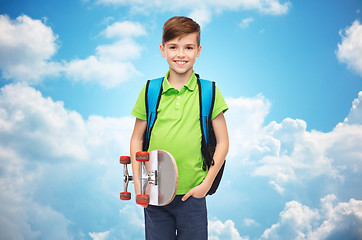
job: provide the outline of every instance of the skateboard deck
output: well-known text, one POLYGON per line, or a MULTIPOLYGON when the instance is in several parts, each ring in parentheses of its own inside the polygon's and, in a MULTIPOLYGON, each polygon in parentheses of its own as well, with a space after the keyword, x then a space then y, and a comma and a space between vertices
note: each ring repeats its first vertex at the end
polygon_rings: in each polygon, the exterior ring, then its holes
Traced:
MULTIPOLYGON (((178 172, 176 163, 174 157, 169 152, 162 150, 155 150, 148 152, 143 151, 136 153, 136 160, 141 162, 139 178, 140 180, 141 194, 136 196, 136 204, 145 205, 163 206, 169 204, 175 197, 178 185, 178 172)), ((124 192, 121 192, 120 197, 121 200, 131 200, 131 194, 127 190, 129 181, 133 181, 133 176, 129 175, 127 165, 131 162, 129 156, 120 156, 120 162, 124 167, 123 172, 124 178, 123 182, 124 184, 124 192)))

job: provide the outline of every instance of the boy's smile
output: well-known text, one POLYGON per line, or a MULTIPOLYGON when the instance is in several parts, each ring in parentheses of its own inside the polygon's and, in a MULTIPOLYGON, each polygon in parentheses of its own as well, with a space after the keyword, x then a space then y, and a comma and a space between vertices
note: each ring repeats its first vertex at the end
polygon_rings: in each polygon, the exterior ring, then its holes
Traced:
POLYGON ((185 65, 187 62, 188 61, 183 61, 175 60, 176 64, 177 64, 181 66, 185 65))
POLYGON ((192 33, 184 36, 180 38, 176 38, 171 40, 167 42, 163 45, 161 43, 160 48, 162 56, 165 57, 169 65, 170 70, 170 74, 175 75, 173 74, 180 75, 190 75, 193 71, 193 66, 197 57, 200 55, 201 47, 197 43, 197 33, 192 33))

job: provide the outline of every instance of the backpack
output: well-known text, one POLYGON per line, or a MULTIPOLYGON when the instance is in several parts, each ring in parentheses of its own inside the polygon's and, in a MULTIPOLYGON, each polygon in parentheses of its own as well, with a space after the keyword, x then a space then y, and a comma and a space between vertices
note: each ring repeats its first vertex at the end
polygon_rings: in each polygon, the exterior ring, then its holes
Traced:
MULTIPOLYGON (((216 139, 211 122, 211 116, 213 109, 215 97, 215 82, 206 80, 200 79, 198 74, 195 74, 197 78, 197 82, 199 91, 200 117, 200 123, 202 135, 201 151, 204 157, 203 166, 204 171, 214 164, 213 155, 215 151, 216 143, 216 139)), ((147 118, 147 127, 144 135, 143 150, 147 151, 149 146, 149 142, 153 126, 157 118, 157 111, 162 93, 162 84, 164 77, 147 81, 146 87, 145 98, 147 118)), ((225 165, 225 160, 217 175, 207 195, 211 195, 215 193, 218 187, 222 177, 225 165)))

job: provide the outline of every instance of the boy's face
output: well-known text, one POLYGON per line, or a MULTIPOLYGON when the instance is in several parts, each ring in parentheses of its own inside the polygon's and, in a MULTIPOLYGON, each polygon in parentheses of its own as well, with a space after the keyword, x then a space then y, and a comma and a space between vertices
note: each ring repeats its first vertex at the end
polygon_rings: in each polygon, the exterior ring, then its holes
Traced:
POLYGON ((160 48, 162 56, 165 57, 169 65, 170 71, 178 74, 184 74, 189 73, 193 71, 193 66, 197 57, 199 57, 201 50, 201 46, 198 46, 197 41, 197 33, 192 33, 186 35, 181 38, 176 38, 166 42, 163 46, 161 43, 160 48))

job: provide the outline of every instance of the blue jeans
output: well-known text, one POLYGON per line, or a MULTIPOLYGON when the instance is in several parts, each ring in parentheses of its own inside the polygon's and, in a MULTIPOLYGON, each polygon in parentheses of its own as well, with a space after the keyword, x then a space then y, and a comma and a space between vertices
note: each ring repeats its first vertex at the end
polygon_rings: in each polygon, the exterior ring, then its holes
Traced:
POLYGON ((145 230, 146 240, 171 240, 175 239, 180 240, 190 240, 194 239, 201 240, 208 238, 207 223, 207 216, 206 199, 204 198, 198 199, 191 196, 185 202, 181 201, 182 195, 176 195, 175 199, 169 204, 165 206, 154 206, 150 205, 144 209, 145 223, 145 230))

